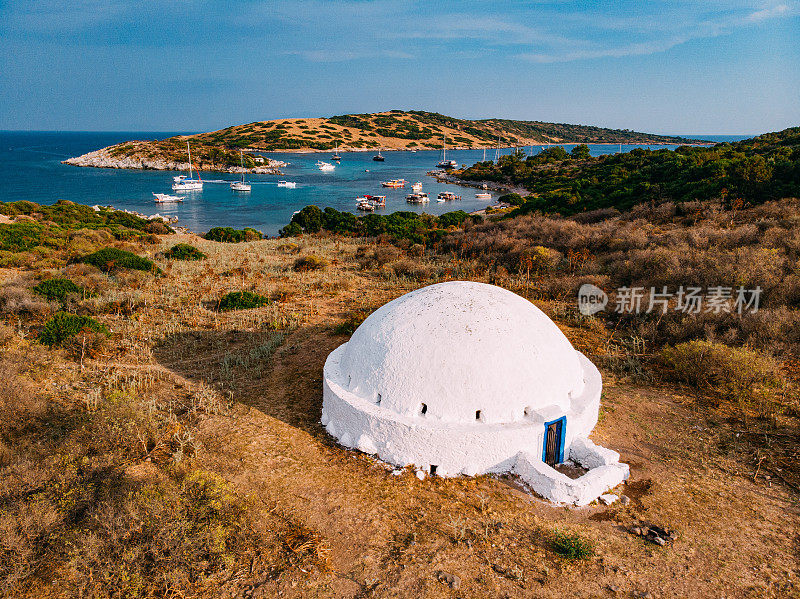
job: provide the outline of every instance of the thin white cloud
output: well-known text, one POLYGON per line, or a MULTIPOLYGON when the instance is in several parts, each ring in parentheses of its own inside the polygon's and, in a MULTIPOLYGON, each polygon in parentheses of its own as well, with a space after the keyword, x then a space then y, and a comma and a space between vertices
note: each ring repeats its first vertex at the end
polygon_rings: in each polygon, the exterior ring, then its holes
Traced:
POLYGON ((573 51, 560 54, 530 53, 521 53, 516 56, 518 58, 532 62, 544 64, 550 63, 567 62, 578 60, 605 58, 619 58, 629 56, 643 56, 666 51, 689 40, 684 37, 660 42, 644 42, 609 48, 602 48, 591 50, 573 51))
POLYGON ((393 59, 407 60, 417 58, 412 54, 403 51, 385 50, 360 49, 356 50, 333 49, 316 49, 312 50, 295 50, 283 52, 284 54, 298 56, 303 58, 311 62, 341 62, 364 59, 373 59, 378 57, 393 59))
MULTIPOLYGON (((646 20, 640 16, 616 18, 602 18, 598 22, 601 27, 616 29, 630 32, 634 31, 652 39, 615 46, 599 46, 578 49, 563 47, 540 52, 523 52, 516 54, 517 58, 536 63, 554 63, 603 58, 620 58, 630 56, 640 56, 661 53, 693 40, 711 38, 730 33, 738 29, 767 21, 793 16, 800 13, 797 1, 790 4, 780 4, 752 11, 752 5, 746 7, 746 14, 741 8, 733 14, 728 13, 716 18, 693 18, 688 14, 684 14, 682 18, 663 18, 650 28, 643 24, 646 20)), ((587 20, 591 19, 591 15, 581 14, 574 17, 587 20)))
POLYGON ((450 40, 472 39, 485 41, 497 45, 542 43, 549 44, 574 44, 580 40, 556 33, 549 27, 535 27, 492 16, 462 15, 441 15, 434 23, 419 23, 411 30, 404 28, 389 34, 396 38, 439 39, 450 40))
POLYGON ((744 21, 751 22, 759 22, 783 16, 788 16, 792 11, 792 7, 786 4, 778 5, 753 12, 746 17, 744 21))

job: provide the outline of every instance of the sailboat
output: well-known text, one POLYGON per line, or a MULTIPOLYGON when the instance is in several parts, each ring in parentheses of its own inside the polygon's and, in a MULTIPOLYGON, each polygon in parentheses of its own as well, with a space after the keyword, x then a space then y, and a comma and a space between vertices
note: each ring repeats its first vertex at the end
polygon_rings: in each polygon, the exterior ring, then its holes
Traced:
POLYGON ((337 143, 336 148, 332 156, 331 155, 331 160, 338 161, 342 160, 341 159, 341 157, 338 152, 338 145, 337 143))
POLYGON ((453 160, 446 160, 446 135, 443 136, 443 141, 442 160, 438 162, 437 167, 445 169, 453 169, 458 167, 458 163, 453 160))
POLYGON ((230 188, 234 191, 247 192, 251 192, 251 185, 249 182, 245 182, 245 173, 243 163, 243 153, 240 149, 240 162, 242 169, 242 176, 241 181, 235 181, 230 184, 230 188))
POLYGON ((381 162, 385 161, 385 157, 381 154, 381 148, 379 148, 377 155, 373 156, 372 160, 381 162))
POLYGON ((198 178, 194 179, 192 175, 192 164, 189 143, 187 140, 187 150, 189 158, 189 173, 188 178, 184 175, 174 177, 174 182, 172 186, 173 191, 194 191, 203 189, 203 182, 198 171, 198 178))

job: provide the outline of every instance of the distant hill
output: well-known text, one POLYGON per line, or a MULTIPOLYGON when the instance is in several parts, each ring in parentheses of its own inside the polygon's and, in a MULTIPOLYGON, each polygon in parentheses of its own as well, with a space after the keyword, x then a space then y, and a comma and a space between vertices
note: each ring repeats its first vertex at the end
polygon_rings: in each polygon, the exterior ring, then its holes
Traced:
MULTIPOLYGON (((122 143, 64 162, 81 166, 103 166, 119 168, 152 168, 175 169, 187 161, 186 140, 190 140, 194 165, 206 170, 225 170, 239 166, 239 150, 249 153, 267 151, 326 151, 339 147, 340 151, 370 150, 380 148, 391 150, 439 149, 446 135, 448 148, 492 148, 499 144, 503 147, 550 143, 571 143, 681 144, 698 143, 702 140, 588 126, 502 119, 465 120, 430 112, 393 110, 387 112, 368 114, 352 114, 320 118, 279 119, 232 126, 213 132, 174 137, 159 141, 132 141, 122 143)), ((256 168, 255 156, 245 156, 247 168, 256 168)))

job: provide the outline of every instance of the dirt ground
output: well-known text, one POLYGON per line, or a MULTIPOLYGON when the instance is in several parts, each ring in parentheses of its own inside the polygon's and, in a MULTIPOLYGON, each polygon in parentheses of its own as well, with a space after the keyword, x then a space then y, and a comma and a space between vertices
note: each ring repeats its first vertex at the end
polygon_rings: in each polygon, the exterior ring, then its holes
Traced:
MULTIPOLYGON (((254 565, 209 594, 248 597, 728 597, 800 597, 800 504, 797 493, 763 476, 737 457, 735 433, 721 416, 702 408, 685 391, 663 385, 637 385, 604 372, 603 408, 592 439, 618 451, 631 468, 631 479, 615 491, 630 498, 630 503, 575 508, 554 506, 526 491, 512 476, 417 480, 412 471, 393 476, 391 467, 364 454, 339 448, 321 426, 322 370, 327 354, 348 338, 334 331, 355 310, 373 308, 416 287, 450 278, 482 278, 464 267, 444 268, 440 279, 415 281, 360 269, 355 260, 356 243, 308 238, 297 248, 278 240, 221 245, 191 236, 172 236, 163 242, 189 241, 210 255, 204 263, 163 264, 165 279, 157 285, 139 285, 134 297, 146 306, 133 320, 120 316, 110 323, 131 341, 133 349, 125 359, 132 366, 162 370, 177 392, 205 384, 234 400, 231 414, 204 417, 196 431, 202 447, 195 459, 199 467, 218 472, 249 500, 268 528, 273 513, 288 514, 319 534, 330 551, 330 569, 312 563, 278 571, 254 565), (276 298, 274 304, 255 310, 223 314, 208 309, 223 291, 250 289, 276 298), (555 531, 574 532, 593 543, 595 552, 589 559, 571 561, 554 554, 550 542, 555 531), (248 355, 274 327, 285 331, 285 338, 264 369, 225 359, 248 355), (628 532, 638 521, 676 530, 677 540, 661 548, 628 532), (298 254, 324 256, 331 265, 316 272, 294 272, 291 267, 298 254), (220 362, 234 364, 221 375, 220 362)), ((577 348, 589 352, 602 345, 603 331, 572 327, 556 320, 577 348)), ((550 314, 557 312, 552 304, 537 304, 550 314)))

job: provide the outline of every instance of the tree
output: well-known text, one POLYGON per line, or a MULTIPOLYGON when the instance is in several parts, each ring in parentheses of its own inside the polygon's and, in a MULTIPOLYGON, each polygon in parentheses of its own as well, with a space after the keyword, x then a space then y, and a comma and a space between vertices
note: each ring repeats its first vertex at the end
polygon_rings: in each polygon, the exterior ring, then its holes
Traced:
POLYGON ((570 153, 573 159, 586 159, 590 158, 590 154, 589 150, 588 145, 584 144, 579 144, 572 149, 570 153))
POLYGON ((310 233, 319 232, 323 225, 323 213, 321 209, 313 204, 305 207, 299 212, 293 216, 292 221, 296 223, 303 228, 305 232, 310 233))

